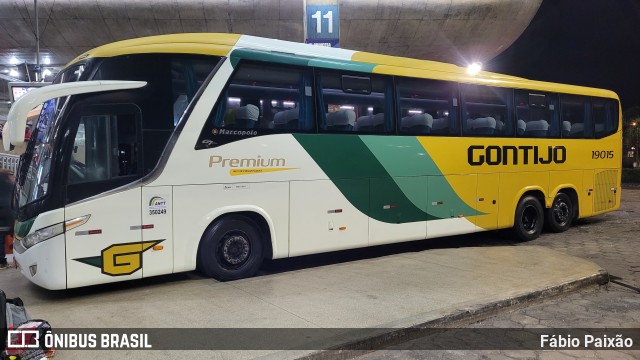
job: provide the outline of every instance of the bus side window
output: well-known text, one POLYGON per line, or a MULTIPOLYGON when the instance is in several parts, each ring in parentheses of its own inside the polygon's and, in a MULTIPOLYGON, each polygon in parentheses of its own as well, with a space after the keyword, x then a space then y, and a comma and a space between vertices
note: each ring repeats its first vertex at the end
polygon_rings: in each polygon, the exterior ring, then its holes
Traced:
POLYGON ((610 99, 592 98, 592 116, 594 124, 595 136, 597 138, 602 138, 617 132, 618 118, 617 114, 618 112, 617 102, 610 99))
POLYGON ((455 83, 435 80, 404 78, 397 77, 396 83, 399 99, 398 103, 400 112, 399 131, 402 134, 425 135, 442 135, 459 134, 456 124, 456 109, 454 105, 454 98, 457 88, 455 83))
POLYGON ((516 132, 517 136, 528 137, 560 137, 561 127, 559 123, 558 106, 557 94, 544 93, 527 90, 515 90, 514 96, 516 113, 516 132))
POLYGON ((250 136, 261 135, 266 133, 291 132, 304 132, 314 129, 312 106, 312 76, 310 70, 301 68, 258 63, 241 63, 232 76, 227 86, 210 115, 201 133, 197 148, 208 148, 200 144, 212 143, 221 144, 250 136))
POLYGON ((513 136, 513 126, 511 116, 511 97, 513 93, 510 89, 468 84, 461 84, 462 126, 464 135, 495 136, 513 136))
POLYGON ((591 122, 588 116, 586 109, 589 105, 588 97, 583 96, 562 94, 560 99, 561 105, 563 137, 570 138, 592 138, 591 126, 591 122))
POLYGON ((390 134, 395 132, 394 126, 392 86, 389 77, 370 74, 344 74, 337 72, 321 71, 318 76, 318 90, 321 95, 318 99, 319 108, 320 130, 328 132, 356 132, 368 134, 390 134))
POLYGON ((73 202, 126 184, 140 178, 141 174, 140 131, 141 127, 140 118, 134 111, 130 113, 120 107, 124 105, 110 107, 112 111, 104 111, 102 107, 89 108, 78 110, 80 118, 76 129, 69 162, 67 183, 70 188, 67 192, 67 203, 73 202))

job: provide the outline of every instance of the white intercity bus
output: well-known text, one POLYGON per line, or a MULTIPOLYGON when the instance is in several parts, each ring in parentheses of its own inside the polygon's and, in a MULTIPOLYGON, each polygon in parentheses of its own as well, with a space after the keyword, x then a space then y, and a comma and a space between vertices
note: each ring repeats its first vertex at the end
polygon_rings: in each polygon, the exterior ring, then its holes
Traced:
POLYGON ((263 260, 512 227, 515 239, 535 239, 544 228, 557 232, 568 229, 573 220, 618 209, 620 200, 621 120, 618 96, 611 91, 535 81, 487 72, 472 74, 455 65, 232 34, 175 34, 128 40, 105 45, 82 54, 63 69, 51 85, 31 91, 14 103, 3 131, 4 146, 23 144, 27 112, 44 103, 17 175, 14 204, 17 210, 14 253, 22 273, 32 282, 49 289, 63 289, 195 270, 221 280, 232 280, 254 275, 263 260))

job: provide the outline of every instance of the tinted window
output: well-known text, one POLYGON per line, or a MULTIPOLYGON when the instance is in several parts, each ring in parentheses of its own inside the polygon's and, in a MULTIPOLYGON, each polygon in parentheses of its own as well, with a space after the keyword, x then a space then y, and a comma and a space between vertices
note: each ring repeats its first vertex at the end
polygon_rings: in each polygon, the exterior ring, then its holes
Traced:
POLYGON ((397 89, 399 96, 399 109, 400 113, 399 128, 400 133, 413 134, 434 134, 438 135, 459 134, 456 116, 456 94, 457 87, 455 83, 433 80, 400 78, 397 81, 397 89))
POLYGON ((319 109, 320 129, 327 132, 390 133, 395 132, 393 121, 393 100, 390 77, 367 74, 343 74, 336 72, 323 72, 318 75, 318 84, 321 92, 319 109))
POLYGON ((244 63, 236 70, 209 117, 201 133, 197 148, 205 148, 252 136, 266 133, 287 132, 303 132, 315 129, 312 113, 312 76, 310 70, 260 64, 244 63))
POLYGON ((592 116, 594 124, 595 136, 597 138, 601 138, 616 132, 618 124, 618 106, 615 100, 608 99, 592 98, 592 116))
MULTIPOLYGON (((526 90, 515 90, 516 128, 516 132, 518 136, 529 137, 556 137, 560 136, 559 112, 557 95, 526 90)), ((564 130, 567 130, 565 126, 564 130)))
POLYGON ((581 138, 585 137, 590 138, 592 137, 592 128, 589 113, 587 110, 589 106, 589 101, 587 97, 575 95, 566 95, 562 94, 560 99, 561 103, 562 119, 563 137, 572 138, 581 138))
POLYGON ((477 85, 461 84, 462 118, 463 135, 470 135, 493 136, 508 136, 513 135, 513 125, 511 119, 509 110, 511 102, 512 91, 509 89, 477 85))
POLYGON ((120 91, 95 96, 95 103, 128 103, 133 102, 140 108, 142 115, 142 127, 144 167, 145 174, 151 172, 155 167, 171 135, 191 101, 208 76, 218 63, 220 57, 183 54, 136 54, 105 59, 99 67, 93 79, 98 80, 123 80, 146 81, 147 85, 139 89, 120 91))
POLYGON ((97 105, 76 108, 71 116, 78 119, 72 131, 75 135, 70 151, 70 158, 67 173, 67 183, 69 187, 67 193, 67 202, 73 202, 124 185, 141 177, 141 165, 142 157, 140 151, 140 131, 141 127, 139 113, 136 107, 132 105, 125 105, 103 106, 97 105))

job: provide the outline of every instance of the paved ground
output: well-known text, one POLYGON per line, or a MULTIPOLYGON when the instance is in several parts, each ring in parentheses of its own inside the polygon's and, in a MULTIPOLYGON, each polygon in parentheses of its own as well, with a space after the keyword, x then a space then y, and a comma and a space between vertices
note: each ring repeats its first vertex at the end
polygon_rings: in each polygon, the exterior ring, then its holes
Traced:
MULTIPOLYGON (((528 306, 505 311, 497 315, 469 325, 470 328, 484 329, 503 328, 640 328, 640 187, 625 187, 622 194, 623 199, 620 211, 581 221, 564 234, 545 234, 538 239, 525 244, 543 246, 575 256, 591 260, 606 269, 612 277, 608 285, 572 293, 534 303, 528 306)), ((577 351, 522 351, 504 350, 482 351, 450 351, 418 350, 435 340, 432 335, 393 346, 387 350, 372 352, 360 357, 367 360, 432 358, 453 359, 580 359, 584 358, 603 359, 640 359, 640 351, 620 351, 616 350, 596 351, 587 350, 577 351)), ((482 245, 494 246, 494 240, 489 237, 482 245)), ((515 247, 521 244, 512 243, 515 247)))

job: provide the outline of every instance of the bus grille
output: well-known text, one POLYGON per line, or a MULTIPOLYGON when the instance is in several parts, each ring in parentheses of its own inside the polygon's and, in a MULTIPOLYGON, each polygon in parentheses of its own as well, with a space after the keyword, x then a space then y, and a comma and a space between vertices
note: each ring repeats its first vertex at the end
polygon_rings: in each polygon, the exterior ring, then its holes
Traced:
POLYGON ((600 212, 616 207, 616 191, 618 191, 617 184, 618 170, 605 170, 595 173, 595 191, 593 199, 593 206, 594 212, 600 212))

